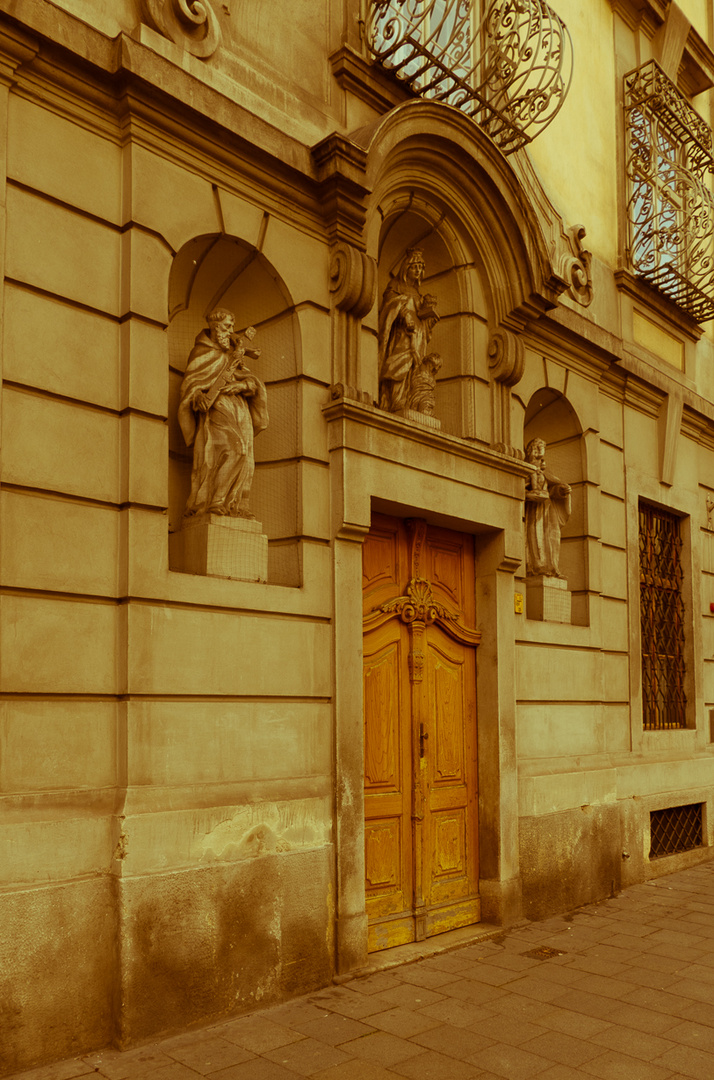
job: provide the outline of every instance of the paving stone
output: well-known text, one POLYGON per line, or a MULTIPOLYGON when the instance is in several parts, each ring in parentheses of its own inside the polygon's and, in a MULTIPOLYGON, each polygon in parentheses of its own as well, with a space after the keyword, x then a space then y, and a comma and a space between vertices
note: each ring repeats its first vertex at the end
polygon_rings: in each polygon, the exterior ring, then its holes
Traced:
POLYGON ((134 1080, 162 1067, 176 1065, 175 1061, 161 1050, 160 1044, 152 1046, 142 1047, 124 1052, 114 1051, 107 1051, 102 1054, 95 1056, 94 1064, 101 1076, 106 1077, 110 1080, 134 1080))
POLYGON ((208 1038, 196 1042, 172 1049, 169 1054, 179 1062, 199 1073, 205 1075, 250 1059, 254 1056, 251 1052, 236 1044, 222 1038, 208 1038))
POLYGON ((462 1060, 481 1049, 494 1044, 497 1040, 486 1031, 480 1032, 473 1029, 458 1028, 450 1024, 446 1024, 412 1037, 411 1042, 436 1052, 462 1060))
POLYGON ((142 1078, 151 1078, 151 1080, 198 1080, 203 1075, 177 1061, 173 1061, 169 1065, 165 1065, 155 1069, 148 1070, 136 1075, 142 1078))
POLYGON ((562 987, 558 998, 551 999, 553 1004, 577 1012, 602 1019, 608 1019, 618 1013, 621 1007, 619 1003, 611 998, 607 998, 580 990, 569 990, 566 994, 562 994, 562 987))
POLYGON ((417 964, 407 966, 399 972, 401 982, 437 990, 441 986, 452 983, 457 980, 457 976, 450 972, 435 970, 417 964))
POLYGON ((613 977, 589 974, 578 982, 573 984, 573 988, 606 997, 621 999, 632 992, 632 984, 613 977))
POLYGON ((669 1050, 656 1059, 657 1064, 672 1070, 676 1070, 688 1077, 692 1077, 696 1080, 711 1080, 714 1075, 714 1054, 688 1046, 679 1045, 669 1050))
POLYGON ((311 1076, 316 1072, 341 1063, 349 1061, 351 1056, 336 1047, 327 1045, 308 1038, 268 1052, 264 1056, 274 1062, 283 1066, 294 1073, 304 1076, 311 1076))
POLYGON ((319 994, 310 996, 309 1001, 326 1010, 356 1019, 368 1018, 372 1014, 383 1010, 383 1005, 379 1000, 375 1000, 376 995, 369 995, 361 994, 343 987, 335 987, 323 995, 319 994))
POLYGON ((514 993, 541 1001, 550 1001, 562 995, 563 989, 561 985, 556 985, 546 980, 533 976, 525 976, 509 984, 508 989, 514 993))
POLYGON ((358 1064, 353 1061, 334 1066, 314 1074, 311 1080, 395 1080, 396 1074, 392 1071, 370 1062, 362 1060, 358 1064))
POLYGON ((296 1029, 306 1036, 329 1045, 337 1045, 370 1033, 375 1029, 366 1024, 338 1014, 331 1013, 324 1017, 311 1021, 296 1029))
POLYGON ((481 1025, 488 1025, 493 1022, 495 1014, 485 1007, 463 1001, 456 1001, 449 999, 424 1008, 420 1012, 441 1022, 447 1022, 457 1027, 468 1027, 472 1025, 477 1028, 481 1025))
POLYGON ((592 1043, 647 1061, 653 1060, 675 1045, 674 1042, 649 1033, 634 1030, 630 1027, 613 1025, 606 1030, 590 1037, 592 1043))
POLYGON ((620 1007, 611 1019, 616 1023, 646 1033, 658 1035, 666 1034, 671 1027, 680 1022, 680 1018, 668 1016, 660 1012, 628 1004, 620 1007))
POLYGON ((671 1070, 664 1069, 660 1066, 649 1062, 644 1062, 633 1057, 615 1052, 607 1052, 601 1056, 581 1065, 582 1072, 597 1077, 601 1080, 670 1080, 671 1070))
POLYGON ((464 1001, 469 1001, 476 1004, 491 1004, 504 996, 505 991, 500 988, 476 982, 470 979, 465 979, 441 988, 442 996, 464 1001))
POLYGON ((359 1038, 345 1044, 341 1047, 345 1052, 361 1059, 365 1059, 381 1065, 387 1067, 417 1055, 424 1052, 422 1046, 384 1031, 379 1031, 359 1038))
POLYGON ((514 1023, 513 1018, 501 1015, 494 1015, 486 1022, 477 1023, 470 1026, 473 1031, 486 1037, 492 1042, 502 1043, 512 1045, 518 1045, 546 1033, 548 1029, 535 1023, 523 1020, 514 1023))
POLYGON ((595 1046, 581 1039, 562 1033, 556 1035, 552 1032, 547 1032, 521 1045, 521 1049, 554 1062, 575 1067, 579 1066, 585 1062, 599 1056, 602 1052, 600 1046, 595 1046))
POLYGON ((400 981, 395 974, 383 972, 377 972, 377 973, 352 980, 349 984, 350 988, 360 993, 369 995, 383 992, 400 985, 400 981))
MULTIPOLYGON (((666 1032, 666 1036, 673 1042, 683 1042, 689 1047, 696 1047, 700 1050, 704 1050, 711 1054, 714 1053, 714 1027, 703 1024, 694 1024, 686 1020, 684 1024, 677 1024, 666 1032)), ((714 1011, 710 1005, 709 1010, 711 1015, 714 1011)), ((714 1017, 711 1018, 714 1024, 714 1017)))
POLYGON ((401 1008, 396 1008, 376 1015, 370 1018, 370 1024, 374 1027, 384 1030, 404 1038, 408 1038, 434 1027, 439 1026, 440 1021, 421 1012, 414 1012, 401 1008))
POLYGON ((296 1073, 280 1065, 265 1058, 257 1058, 252 1061, 234 1066, 212 1074, 211 1080, 295 1080, 296 1073))
POLYGON ((305 1023, 327 1015, 327 1010, 311 1004, 306 1001, 297 1001, 273 1007, 265 1011, 265 1017, 274 1023, 291 1028, 296 1028, 305 1023))
POLYGON ((541 1073, 549 1065, 549 1061, 541 1056, 530 1053, 512 1045, 497 1044, 471 1056, 470 1061, 478 1067, 492 1072, 509 1080, 527 1080, 541 1073))
POLYGON ((390 1006, 396 1006, 416 1009, 433 1004, 443 999, 444 994, 429 989, 425 987, 402 983, 379 994, 379 1000, 383 1003, 383 1007, 390 1006))
POLYGON ((408 1077, 412 1080, 474 1080, 478 1075, 471 1064, 459 1061, 434 1052, 428 1051, 418 1057, 409 1059, 394 1066, 393 1071, 398 1075, 408 1077))
POLYGON ((562 1008, 558 1008, 544 1014, 539 1018, 538 1023, 541 1027, 564 1033, 582 1039, 590 1039, 593 1035, 606 1030, 611 1026, 609 1022, 562 1008))
POLYGON ((221 1028, 222 1037, 256 1054, 260 1054, 290 1043, 301 1040, 304 1036, 299 1031, 277 1024, 263 1016, 253 1014, 228 1023, 221 1028))
POLYGON ((85 1059, 76 1058, 62 1061, 30 1070, 16 1075, 18 1080, 73 1080, 77 1077, 95 1074, 95 1067, 90 1064, 90 1060, 98 1055, 92 1055, 85 1059))

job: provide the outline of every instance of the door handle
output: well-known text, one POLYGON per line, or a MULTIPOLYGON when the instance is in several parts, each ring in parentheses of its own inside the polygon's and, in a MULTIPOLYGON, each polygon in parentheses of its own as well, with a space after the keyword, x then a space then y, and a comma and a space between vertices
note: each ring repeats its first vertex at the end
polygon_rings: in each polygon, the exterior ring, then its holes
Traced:
POLYGON ((425 755, 425 744, 429 737, 428 731, 425 731, 425 725, 422 723, 420 723, 420 731, 419 735, 420 747, 420 756, 422 759, 425 755))

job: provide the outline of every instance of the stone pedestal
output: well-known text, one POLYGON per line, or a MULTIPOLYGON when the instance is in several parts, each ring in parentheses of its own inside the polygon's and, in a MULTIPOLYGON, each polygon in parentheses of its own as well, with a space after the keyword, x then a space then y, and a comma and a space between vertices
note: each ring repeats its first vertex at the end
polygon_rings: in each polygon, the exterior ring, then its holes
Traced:
POLYGON ((170 560, 172 568, 180 568, 183 572, 245 581, 266 582, 268 567, 268 537, 262 533, 262 523, 254 520, 211 514, 185 519, 180 531, 170 535, 170 560))
POLYGON ((527 618, 536 620, 568 623, 572 622, 572 598, 565 579, 544 575, 528 577, 526 581, 526 610, 527 618))
POLYGON ((434 430, 440 430, 441 426, 441 421, 434 416, 429 414, 410 409, 405 409, 400 414, 405 418, 414 421, 434 430))

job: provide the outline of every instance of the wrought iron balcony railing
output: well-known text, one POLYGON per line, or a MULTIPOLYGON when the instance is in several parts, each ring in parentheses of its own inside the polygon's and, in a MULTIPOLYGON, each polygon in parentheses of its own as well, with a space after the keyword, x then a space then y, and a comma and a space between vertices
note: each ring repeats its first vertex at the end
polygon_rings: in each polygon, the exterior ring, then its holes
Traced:
POLYGON ((714 200, 707 175, 714 173, 711 129, 686 100, 655 61, 651 60, 625 76, 626 158, 628 196, 629 260, 635 273, 660 291, 699 323, 714 318, 714 200))
POLYGON ((365 39, 374 58, 420 95, 455 106, 473 118, 505 153, 513 152, 532 140, 557 114, 569 89, 572 72, 572 43, 566 26, 543 0, 426 0, 370 0, 365 39))

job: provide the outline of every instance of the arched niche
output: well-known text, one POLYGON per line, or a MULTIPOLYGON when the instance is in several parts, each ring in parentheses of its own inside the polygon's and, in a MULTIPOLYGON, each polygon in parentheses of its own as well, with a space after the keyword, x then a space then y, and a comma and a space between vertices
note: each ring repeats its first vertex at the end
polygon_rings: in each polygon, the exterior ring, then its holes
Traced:
POLYGON ((378 242, 378 306, 392 277, 396 275, 408 249, 418 247, 423 253, 426 268, 420 291, 437 296, 439 320, 433 330, 428 350, 441 354, 442 366, 437 376, 436 411, 443 432, 489 442, 488 360, 489 308, 483 285, 483 271, 473 247, 461 233, 445 203, 437 197, 396 190, 384 198, 380 208, 382 219, 378 242))
MULTIPOLYGON (((207 315, 220 306, 234 312, 236 329, 254 326, 257 332, 252 345, 261 349, 261 357, 246 363, 267 386, 269 426, 255 438, 256 469, 250 499, 252 512, 261 523, 269 541, 268 583, 300 585, 298 376, 301 366, 299 329, 291 298, 273 266, 254 248, 239 238, 220 234, 198 236, 184 245, 174 258, 169 283, 169 531, 179 530, 190 487, 192 452, 185 444, 177 419, 179 392, 187 361, 197 335, 205 328, 207 315)), ((184 567, 171 564, 171 570, 182 571, 184 567)))
POLYGON ((584 444, 581 425, 574 409, 563 394, 553 389, 545 387, 536 391, 530 399, 525 412, 523 441, 524 449, 533 438, 542 438, 546 444, 546 461, 548 469, 561 481, 572 486, 571 515, 561 534, 560 568, 572 595, 572 623, 582 625, 589 625, 586 544, 586 516, 585 489, 587 480, 584 444))

